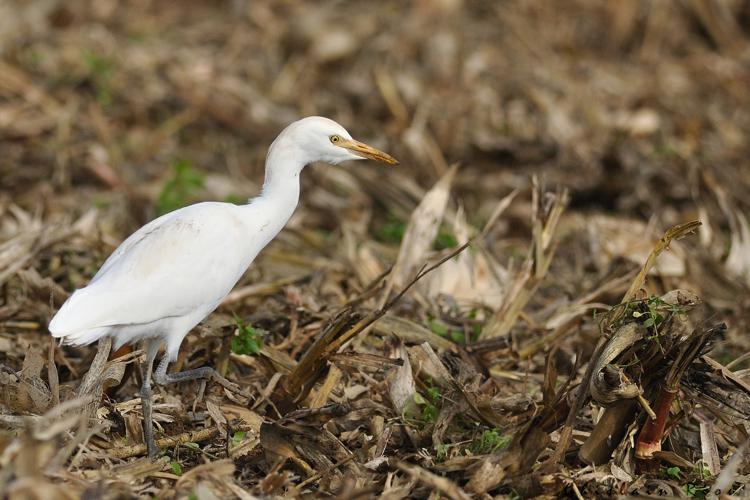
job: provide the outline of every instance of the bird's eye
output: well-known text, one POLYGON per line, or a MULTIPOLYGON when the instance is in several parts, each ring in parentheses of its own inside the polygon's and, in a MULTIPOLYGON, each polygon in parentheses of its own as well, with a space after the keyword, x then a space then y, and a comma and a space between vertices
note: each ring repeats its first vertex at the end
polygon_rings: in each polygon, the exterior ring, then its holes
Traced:
POLYGON ((334 144, 338 143, 340 141, 340 137, 337 135, 334 135, 330 136, 330 141, 334 144))

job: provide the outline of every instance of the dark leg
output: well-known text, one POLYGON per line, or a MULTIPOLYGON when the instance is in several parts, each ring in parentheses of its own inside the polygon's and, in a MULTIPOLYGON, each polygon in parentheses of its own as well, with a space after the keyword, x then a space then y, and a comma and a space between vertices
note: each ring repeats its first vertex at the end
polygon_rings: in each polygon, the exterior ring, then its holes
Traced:
POLYGON ((160 385, 165 385, 173 383, 203 379, 208 379, 213 380, 232 392, 249 398, 249 395, 244 393, 239 386, 229 381, 220 375, 211 367, 202 367, 175 373, 167 374, 167 368, 169 361, 165 355, 161 360, 154 372, 154 381, 160 385))
POLYGON ((146 443, 149 457, 154 458, 158 451, 154 439, 152 415, 153 411, 152 404, 152 396, 151 383, 153 364, 161 342, 157 339, 151 339, 146 342, 146 355, 145 372, 143 376, 143 382, 140 393, 142 402, 143 424, 144 439, 146 443))

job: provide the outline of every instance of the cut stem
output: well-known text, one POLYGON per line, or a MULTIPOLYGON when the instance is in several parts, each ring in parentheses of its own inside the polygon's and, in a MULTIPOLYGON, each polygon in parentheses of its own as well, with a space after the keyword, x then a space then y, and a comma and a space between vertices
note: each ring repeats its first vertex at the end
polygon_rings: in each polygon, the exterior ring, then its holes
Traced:
POLYGON ((677 395, 678 390, 665 387, 660 391, 655 407, 656 418, 647 419, 637 441, 636 450, 636 457, 640 459, 649 459, 653 458, 654 453, 661 450, 661 443, 672 403, 677 395))

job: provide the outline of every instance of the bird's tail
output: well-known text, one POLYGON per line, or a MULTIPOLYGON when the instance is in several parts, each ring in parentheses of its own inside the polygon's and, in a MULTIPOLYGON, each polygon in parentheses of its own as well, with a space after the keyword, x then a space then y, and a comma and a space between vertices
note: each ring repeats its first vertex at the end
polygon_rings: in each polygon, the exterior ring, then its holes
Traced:
POLYGON ((76 291, 70 296, 50 322, 48 329, 53 337, 62 339, 63 344, 79 346, 91 344, 107 334, 110 328, 106 326, 93 325, 85 320, 85 311, 81 311, 81 298, 86 292, 85 288, 76 291))
POLYGON ((95 342, 107 335, 110 330, 110 327, 96 327, 98 328, 93 328, 76 332, 64 334, 56 334, 50 327, 50 332, 53 337, 60 338, 64 345, 81 346, 87 345, 95 342))

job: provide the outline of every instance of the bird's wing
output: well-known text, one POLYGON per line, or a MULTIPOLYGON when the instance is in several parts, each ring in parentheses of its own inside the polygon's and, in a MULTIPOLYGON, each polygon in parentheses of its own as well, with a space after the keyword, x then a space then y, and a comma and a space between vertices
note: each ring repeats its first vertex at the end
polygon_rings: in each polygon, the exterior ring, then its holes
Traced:
POLYGON ((163 215, 149 222, 140 228, 123 241, 110 255, 91 280, 89 284, 90 285, 97 281, 100 277, 106 274, 108 270, 115 266, 130 249, 136 246, 150 235, 158 231, 163 227, 168 225, 172 219, 179 215, 180 209, 163 215))
POLYGON ((106 326, 150 323, 162 318, 181 316, 200 308, 217 304, 231 289, 254 257, 243 242, 243 226, 232 205, 205 203, 191 206, 154 221, 141 228, 116 249, 87 287, 76 291, 61 308, 50 324, 50 330, 55 337, 66 336, 84 330, 106 326))

